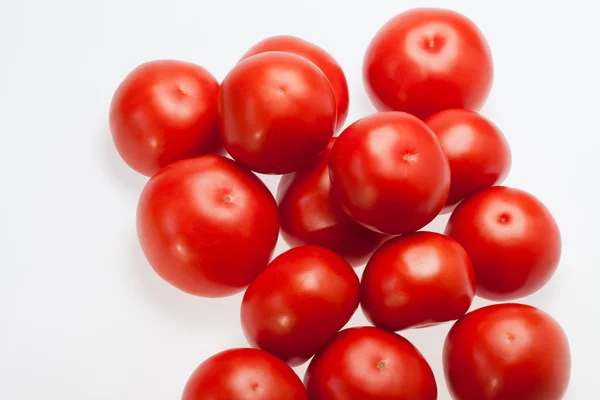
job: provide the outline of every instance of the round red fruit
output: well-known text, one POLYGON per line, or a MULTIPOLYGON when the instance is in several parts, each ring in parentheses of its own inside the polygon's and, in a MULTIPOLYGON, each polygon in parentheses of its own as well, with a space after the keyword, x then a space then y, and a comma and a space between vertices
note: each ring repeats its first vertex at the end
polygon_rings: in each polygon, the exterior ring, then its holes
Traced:
POLYGON ((180 161, 168 166, 152 177, 142 192, 138 205, 137 216, 137 227, 140 243, 148 260, 156 272, 169 283, 188 293, 208 297, 224 297, 243 290, 267 265, 277 242, 279 228, 277 204, 267 187, 254 175, 231 160, 218 155, 206 155, 201 157, 180 161))
POLYGON ((417 232, 398 237, 387 242, 377 250, 369 262, 363 274, 361 286, 361 306, 366 316, 375 326, 391 331, 395 331, 416 327, 423 327, 458 319, 468 311, 475 293, 475 276, 470 260, 462 246, 449 237, 434 232, 417 232))
POLYGON ((519 304, 501 304, 482 308, 468 314, 456 322, 450 331, 445 342, 443 360, 447 384, 454 400, 561 400, 567 389, 570 378, 571 359, 569 345, 565 332, 553 318, 544 312, 533 307, 519 304))
POLYGON ((344 73, 338 62, 326 51, 322 48, 312 43, 297 37, 286 35, 280 35, 267 38, 259 42, 250 49, 242 56, 242 60, 254 55, 262 53, 275 51, 284 52, 295 54, 303 57, 315 64, 325 75, 328 79, 334 92, 337 104, 337 131, 343 127, 348 113, 349 103, 349 91, 347 81, 344 73))
POLYGON ((451 174, 451 182, 450 193, 447 201, 448 211, 463 199, 480 190, 501 182, 507 176, 511 166, 511 152, 507 140, 497 126, 481 115, 472 111, 461 109, 453 109, 436 113, 424 121, 437 136, 450 164, 451 174))
POLYGON ((302 382, 290 367, 275 357, 265 352, 254 349, 231 349, 217 354, 204 361, 194 372, 186 384, 183 395, 181 400, 203 400, 226 399, 253 400, 308 400, 305 389, 302 382))
POLYGON ((328 79, 316 65, 302 57, 294 54, 281 52, 267 52, 247 58, 236 65, 225 78, 221 86, 219 100, 220 131, 225 148, 236 161, 257 172, 267 174, 281 174, 293 172, 310 163, 327 145, 335 130, 336 118, 336 99, 328 79))
POLYGON ((372 40, 365 54, 363 64, 363 77, 368 94, 372 102, 379 111, 397 110, 407 112, 422 118, 444 109, 459 108, 479 110, 487 98, 493 82, 493 61, 487 41, 474 23, 466 17, 456 12, 443 9, 424 8, 407 11, 392 18, 380 29, 372 40))
POLYGON ((218 130, 218 101, 219 85, 214 76, 202 67, 185 62, 170 60, 163 60, 145 63, 133 70, 118 87, 113 97, 110 108, 110 127, 114 143, 119 153, 128 165, 144 175, 151 176, 159 170, 172 162, 218 151, 222 148, 218 130))
POLYGON ((344 130, 333 147, 330 158, 330 173, 333 191, 336 198, 346 213, 356 221, 370 229, 387 234, 400 234, 418 230, 433 220, 442 209, 447 199, 450 186, 450 169, 448 161, 434 133, 421 121, 415 117, 401 112, 385 112, 371 115, 354 123, 344 130))
POLYGON ((329 165, 330 153, 336 138, 332 138, 327 149, 311 165, 297 172, 283 176, 280 181, 277 195, 281 225, 281 232, 284 239, 290 246, 309 245, 321 246, 334 251, 344 257, 351 265, 356 266, 364 265, 375 250, 384 240, 385 236, 370 230, 355 222, 343 211, 332 193, 329 171, 329 165))
POLYGON ((437 387, 432 370, 418 350, 404 338, 396 334, 371 327, 349 328, 337 334, 312 360, 306 373, 304 382, 306 386, 308 395, 311 400, 344 400, 349 399, 372 400, 433 400, 437 399, 437 387))
POLYGON ((552 277, 559 263, 561 252, 561 235, 557 224, 550 212, 537 198, 524 191, 501 186, 494 186, 479 192, 460 203, 451 216, 446 229, 446 234, 458 241, 465 249, 471 260, 475 271, 477 284, 477 295, 490 300, 503 301, 512 300, 532 294, 545 285, 552 277))
POLYGON ((350 265, 336 253, 324 248, 313 246, 300 246, 287 251, 273 260, 248 288, 243 299, 241 310, 241 317, 243 329, 251 345, 269 352, 295 367, 305 362, 311 357, 348 322, 358 306, 360 298, 360 286, 358 277, 350 265))

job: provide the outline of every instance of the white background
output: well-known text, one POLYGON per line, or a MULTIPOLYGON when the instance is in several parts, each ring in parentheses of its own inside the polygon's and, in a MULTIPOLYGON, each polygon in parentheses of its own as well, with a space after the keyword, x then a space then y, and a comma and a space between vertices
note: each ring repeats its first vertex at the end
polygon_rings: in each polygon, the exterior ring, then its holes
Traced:
MULTIPOLYGON (((33 399, 128 399, 161 400, 178 399, 189 374, 205 358, 221 350, 246 344, 238 318, 241 295, 213 301, 183 294, 160 280, 147 264, 137 244, 134 224, 137 199, 146 179, 126 167, 113 148, 108 128, 108 108, 112 93, 122 78, 139 63, 156 58, 178 58, 202 64, 221 80, 243 52, 259 39, 276 34, 293 34, 315 42, 331 52, 346 70, 351 96, 349 122, 374 112, 361 85, 361 63, 364 50, 377 29, 396 13, 417 6, 440 6, 455 9, 472 18, 485 33, 494 54, 496 73, 494 86, 483 113, 499 125, 513 146, 513 170, 506 184, 528 190, 546 202, 561 226, 564 242, 562 262, 552 282, 537 294, 522 301, 548 310, 564 326, 572 343, 573 375, 567 399, 598 399, 598 359, 600 355, 600 219, 598 187, 600 180, 600 63, 599 58, 600 28, 597 1, 397 1, 303 1, 112 0, 96 1, 74 0, 5 1, 0 4, 0 160, 2 171, 0 210, 0 398, 10 400, 33 399)), ((404 333, 429 359, 438 380, 440 399, 449 399, 444 383, 440 357, 446 326, 404 333)), ((441 231, 447 218, 439 218, 430 228, 441 231)), ((359 310, 350 325, 366 324, 359 310)), ((276 187, 277 177, 266 179, 271 189, 276 187)), ((278 253, 286 248, 280 240, 278 253)))

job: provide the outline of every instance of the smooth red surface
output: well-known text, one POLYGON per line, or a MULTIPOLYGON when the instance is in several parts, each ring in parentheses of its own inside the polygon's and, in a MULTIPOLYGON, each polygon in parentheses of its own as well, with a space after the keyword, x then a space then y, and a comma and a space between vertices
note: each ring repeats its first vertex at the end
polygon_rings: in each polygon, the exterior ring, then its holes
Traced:
POLYGON ((151 178, 141 194, 137 212, 137 227, 140 243, 148 260, 157 273, 168 282, 182 290, 195 295, 210 297, 228 296, 244 289, 268 264, 277 241, 279 228, 277 204, 267 187, 254 175, 231 160, 218 155, 208 155, 178 162, 165 168, 151 178))
POLYGON ((267 351, 293 366, 301 365, 311 357, 348 322, 358 307, 360 296, 360 285, 358 277, 352 268, 342 257, 327 249, 314 246, 302 246, 288 250, 273 260, 248 288, 243 299, 241 310, 242 326, 246 336, 252 346, 267 351))
POLYGON ((508 175, 511 165, 511 152, 508 142, 500 130, 490 120, 475 112, 462 109, 454 109, 438 112, 424 121, 437 136, 450 164, 451 174, 451 184, 449 196, 446 203, 448 207, 447 211, 463 199, 480 190, 499 183, 508 175))
POLYGON ((336 138, 332 138, 326 150, 311 165, 297 172, 283 176, 280 181, 277 196, 281 225, 281 232, 284 239, 291 247, 302 245, 313 245, 325 247, 334 251, 344 257, 351 265, 356 266, 364 265, 375 250, 386 237, 380 234, 370 230, 355 222, 344 212, 333 195, 329 173, 329 163, 330 153, 336 138))
POLYGON ((110 127, 114 143, 121 157, 135 170, 145 175, 150 176, 174 161, 220 151, 222 147, 218 130, 218 99, 219 85, 215 77, 202 67, 182 61, 160 60, 143 64, 134 69, 121 83, 114 94, 110 108, 110 127))
POLYGON ((336 130, 341 130, 347 117, 349 105, 349 91, 347 81, 344 73, 338 62, 325 50, 317 45, 297 37, 286 35, 280 35, 267 38, 261 41, 248 50, 242 57, 242 60, 254 55, 271 51, 276 51, 292 53, 303 57, 315 64, 325 75, 328 79, 334 92, 337 104, 337 126, 336 130))
POLYGON ((291 368, 275 357, 265 352, 254 349, 232 349, 217 354, 204 361, 194 372, 187 383, 181 400, 308 400, 305 389, 301 381, 291 368))
POLYGON ((364 271, 361 283, 361 306, 366 316, 373 325, 392 331, 396 331, 408 328, 428 326, 460 318, 468 311, 475 293, 475 276, 471 262, 462 246, 449 237, 434 232, 418 232, 398 237, 387 242, 375 252, 364 271))
POLYGON ((423 8, 408 11, 395 16, 380 29, 372 40, 365 54, 363 64, 363 78, 367 92, 374 106, 380 111, 404 111, 423 118, 442 110, 456 108, 479 110, 486 100, 493 82, 493 62, 491 53, 485 38, 475 24, 464 16, 452 10, 423 8))
POLYGON ((448 161, 434 133, 421 121, 415 117, 401 112, 386 112, 374 114, 359 120, 344 130, 333 147, 330 158, 330 173, 333 191, 342 208, 356 221, 368 228, 388 234, 399 234, 418 230, 433 220, 442 209, 447 199, 450 185, 450 169, 448 161))
POLYGON ((454 400, 561 400, 567 389, 570 377, 571 359, 568 341, 564 331, 554 319, 544 312, 533 307, 517 304, 502 304, 482 308, 468 314, 457 322, 451 329, 445 342, 443 358, 447 384, 454 400))
POLYGON ((240 62, 231 70, 222 83, 219 98, 220 133, 227 151, 236 161, 257 172, 267 174, 283 174, 295 171, 312 161, 327 145, 334 132, 336 123, 336 99, 328 79, 318 67, 304 58, 295 54, 280 52, 267 52, 249 58, 240 62))
POLYGON ((446 234, 458 241, 466 250, 474 266, 477 284, 477 295, 491 300, 504 301, 520 298, 534 293, 546 284, 552 277, 559 263, 561 252, 561 235, 557 224, 550 212, 540 200, 525 191, 501 186, 495 186, 479 192, 459 204, 451 216, 446 229, 446 234))
POLYGON ((437 387, 432 370, 418 350, 409 342, 399 335, 371 327, 349 328, 341 332, 312 360, 305 375, 304 381, 310 400, 392 400, 437 400, 437 387))

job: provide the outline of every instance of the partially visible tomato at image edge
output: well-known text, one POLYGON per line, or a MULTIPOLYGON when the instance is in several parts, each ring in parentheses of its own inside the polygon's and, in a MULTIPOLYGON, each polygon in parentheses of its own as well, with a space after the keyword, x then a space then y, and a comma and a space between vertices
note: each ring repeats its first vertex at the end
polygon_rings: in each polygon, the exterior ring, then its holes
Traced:
POLYGON ((371 400, 406 399, 415 400, 437 400, 437 385, 431 368, 420 352, 406 339, 396 334, 372 327, 359 327, 342 330, 313 358, 306 372, 304 381, 310 400, 346 400, 350 399, 371 400))
POLYGON ((571 367, 571 358, 568 340, 565 333, 559 324, 545 312, 530 306, 518 304, 498 304, 477 309, 457 321, 451 329, 446 339, 443 354, 443 361, 446 380, 453 399, 458 400, 558 400, 563 398, 569 384, 571 367))
POLYGON ((123 160, 135 170, 150 177, 168 164, 179 160, 222 151, 222 146, 218 130, 218 100, 219 84, 213 75, 201 66, 181 61, 169 60, 159 60, 142 64, 129 73, 117 89, 112 99, 110 109, 110 127, 114 143, 123 160))
POLYGON ((162 278, 185 292, 204 297, 223 297, 242 291, 267 265, 275 248, 279 231, 278 211, 275 199, 261 180, 249 171, 227 158, 216 155, 207 155, 171 164, 152 177, 141 194, 137 211, 137 229, 140 243, 146 257, 153 268, 162 278))
POLYGON ((348 115, 349 101, 349 91, 347 81, 344 73, 338 62, 326 51, 317 45, 300 38, 288 35, 279 35, 270 37, 262 40, 253 46, 242 56, 241 61, 254 55, 270 51, 277 51, 293 53, 303 57, 315 64, 325 75, 328 79, 335 95, 337 106, 337 117, 336 130, 338 131, 342 129, 348 115))
POLYGON ((205 360, 191 375, 185 387, 182 400, 236 400, 240 399, 263 400, 308 400, 305 389, 302 382, 292 369, 279 359, 265 352, 255 349, 240 348, 223 351, 205 360))

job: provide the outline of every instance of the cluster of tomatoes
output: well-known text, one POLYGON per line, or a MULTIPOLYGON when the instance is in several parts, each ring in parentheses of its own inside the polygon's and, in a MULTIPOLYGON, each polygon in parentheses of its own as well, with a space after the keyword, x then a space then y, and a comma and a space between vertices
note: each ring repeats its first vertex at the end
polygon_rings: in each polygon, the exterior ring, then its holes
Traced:
POLYGON ((446 380, 453 398, 461 400, 562 399, 570 374, 570 351, 564 331, 550 315, 531 306, 508 303, 481 308, 468 314, 474 295, 497 301, 511 301, 536 292, 551 278, 559 262, 562 244, 559 229, 549 210, 534 196, 524 191, 498 185, 509 172, 512 157, 505 137, 493 123, 476 112, 485 102, 493 81, 493 64, 488 44, 478 28, 466 17, 448 10, 416 9, 398 15, 385 24, 371 42, 364 58, 364 81, 369 97, 379 112, 356 121, 341 132, 348 112, 349 96, 345 75, 336 60, 319 46, 287 35, 269 38, 250 49, 220 83, 201 66, 177 61, 148 62, 130 73, 115 92, 110 111, 111 130, 118 152, 132 168, 151 177, 138 201, 137 226, 141 246, 150 264, 161 277, 186 293, 207 297, 226 297, 246 289, 241 308, 241 326, 252 348, 227 350, 204 361, 188 380, 182 399, 337 400, 436 399, 438 390, 432 370, 420 352, 397 332, 457 320, 446 338, 443 357, 446 380), (444 235, 420 230, 440 214, 452 212, 444 235), (254 173, 282 175, 276 199, 254 173), (360 305, 373 327, 343 328, 360 305), (280 231, 291 249, 271 260, 280 231), (298 366, 312 358, 303 383, 289 366, 298 366), (367 263, 361 281, 352 268, 367 263))

